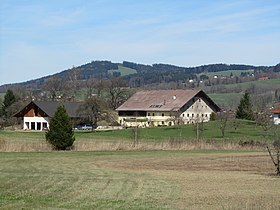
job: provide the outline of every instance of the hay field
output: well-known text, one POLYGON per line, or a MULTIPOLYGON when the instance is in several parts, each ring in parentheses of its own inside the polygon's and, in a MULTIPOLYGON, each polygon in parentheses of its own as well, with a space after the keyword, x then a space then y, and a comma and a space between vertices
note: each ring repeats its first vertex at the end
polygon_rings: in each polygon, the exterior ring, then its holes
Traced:
POLYGON ((266 152, 231 151, 119 151, 97 152, 75 152, 44 152, 14 153, 8 152, 0 153, 0 209, 140 209, 280 209, 280 178, 272 175, 274 169, 266 152))

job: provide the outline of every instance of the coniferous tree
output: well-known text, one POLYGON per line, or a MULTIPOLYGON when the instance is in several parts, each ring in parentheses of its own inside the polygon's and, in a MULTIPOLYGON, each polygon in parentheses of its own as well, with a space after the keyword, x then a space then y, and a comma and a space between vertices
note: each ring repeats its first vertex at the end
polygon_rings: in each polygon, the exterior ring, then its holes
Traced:
POLYGON ((21 104, 17 97, 11 89, 7 90, 6 94, 5 94, 3 102, 1 102, 0 109, 0 128, 4 128, 4 127, 12 125, 16 122, 15 119, 14 117, 13 119, 13 114, 17 111, 21 104))
POLYGON ((241 119, 254 120, 254 114, 252 108, 252 106, 249 94, 250 93, 246 92, 245 93, 242 98, 241 97, 240 103, 237 109, 236 116, 236 118, 241 119))
POLYGON ((10 90, 7 90, 6 94, 5 94, 3 103, 1 111, 1 115, 7 118, 8 116, 9 118, 7 111, 8 107, 9 107, 14 103, 16 102, 16 98, 12 90, 8 89, 10 90))
POLYGON ((72 146, 75 140, 74 133, 72 129, 72 124, 64 106, 60 105, 57 109, 55 113, 53 118, 51 119, 49 127, 49 131, 46 134, 46 141, 52 145, 54 149, 59 150, 63 150, 70 149, 72 146))

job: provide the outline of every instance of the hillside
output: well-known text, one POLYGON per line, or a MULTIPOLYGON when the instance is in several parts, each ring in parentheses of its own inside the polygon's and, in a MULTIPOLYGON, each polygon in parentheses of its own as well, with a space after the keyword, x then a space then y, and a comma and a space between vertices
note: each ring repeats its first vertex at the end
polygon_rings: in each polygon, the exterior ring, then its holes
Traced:
POLYGON ((190 79, 199 79, 198 76, 205 73, 209 75, 215 72, 233 71, 237 72, 256 71, 279 71, 279 64, 274 67, 244 65, 229 64, 231 65, 223 64, 213 64, 194 67, 182 67, 166 64, 159 64, 147 65, 124 61, 123 63, 113 63, 109 61, 93 61, 89 63, 59 72, 59 73, 28 81, 22 83, 12 84, 8 84, 0 86, 0 93, 5 91, 9 88, 26 88, 36 90, 40 89, 49 78, 55 76, 65 80, 75 72, 77 74, 75 78, 82 81, 91 78, 101 78, 122 77, 129 82, 129 86, 134 87, 153 86, 160 83, 166 83, 175 82, 175 83, 188 81, 190 79))

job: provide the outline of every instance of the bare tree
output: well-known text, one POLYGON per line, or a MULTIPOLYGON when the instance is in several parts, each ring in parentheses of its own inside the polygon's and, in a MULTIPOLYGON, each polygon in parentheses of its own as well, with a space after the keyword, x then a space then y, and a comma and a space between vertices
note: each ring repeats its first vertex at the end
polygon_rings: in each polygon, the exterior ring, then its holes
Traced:
POLYGON ((228 119, 229 117, 227 112, 221 112, 218 117, 218 118, 220 122, 220 127, 219 127, 221 131, 222 137, 223 139, 225 135, 225 131, 227 126, 228 119))
POLYGON ((102 90, 106 89, 105 88, 105 84, 103 83, 105 83, 103 78, 101 76, 100 78, 96 78, 95 87, 97 91, 97 96, 100 97, 102 93, 102 90))
POLYGON ((256 113, 255 118, 256 124, 262 127, 265 132, 271 129, 269 128, 272 128, 273 124, 270 117, 270 110, 264 110, 262 111, 258 111, 260 112, 256 113))
POLYGON ((112 78, 107 81, 106 87, 108 91, 109 95, 109 101, 111 108, 115 110, 116 108, 128 98, 128 91, 126 90, 127 84, 128 83, 124 80, 120 78, 112 78))
POLYGON ((132 130, 133 147, 135 147, 137 144, 138 146, 140 134, 139 132, 139 128, 137 120, 138 115, 136 115, 135 120, 135 125, 136 126, 132 127, 131 132, 132 130))
POLYGON ((204 123, 203 118, 199 117, 194 117, 192 121, 194 122, 194 128, 196 135, 196 139, 197 141, 200 140, 200 139, 202 136, 204 129, 204 123))
POLYGON ((88 124, 89 122, 92 126, 92 129, 96 128, 98 126, 98 122, 102 120, 106 120, 108 121, 112 120, 110 114, 108 110, 108 106, 107 106, 106 102, 99 97, 93 97, 88 99, 79 107, 78 113, 82 119, 83 118, 88 124))
POLYGON ((71 98, 74 98, 76 95, 79 88, 80 70, 74 67, 68 72, 68 73, 64 80, 64 88, 65 92, 67 92, 71 98))
POLYGON ((86 96, 87 100, 88 98, 92 98, 94 95, 96 87, 96 82, 98 81, 94 78, 91 78, 87 80, 86 83, 86 96))
POLYGON ((56 100, 57 98, 57 96, 58 92, 62 90, 63 85, 62 81, 59 77, 53 76, 54 77, 50 77, 47 81, 44 86, 44 89, 50 93, 50 96, 51 100, 56 100))
POLYGON ((273 148, 271 148, 268 146, 266 146, 267 149, 271 159, 275 167, 276 171, 276 175, 280 176, 280 139, 276 139, 278 140, 275 140, 273 144, 273 148))

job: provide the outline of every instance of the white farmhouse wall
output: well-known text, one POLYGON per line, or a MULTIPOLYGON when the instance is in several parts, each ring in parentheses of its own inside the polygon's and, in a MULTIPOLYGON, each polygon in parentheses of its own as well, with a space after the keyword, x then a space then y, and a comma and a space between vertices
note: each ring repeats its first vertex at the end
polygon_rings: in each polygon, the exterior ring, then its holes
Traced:
POLYGON ((49 128, 49 118, 47 117, 43 118, 45 117, 40 117, 34 116, 36 117, 24 117, 23 122, 24 120, 23 125, 23 129, 26 130, 31 130, 32 128, 32 123, 34 126, 34 130, 43 130, 44 125, 46 125, 47 128, 49 128))
POLYGON ((273 118, 274 124, 279 125, 280 125, 280 114, 273 114, 273 118))
POLYGON ((214 112, 203 100, 204 99, 198 99, 197 101, 184 112, 180 115, 180 116, 185 124, 187 123, 204 122, 208 122, 210 119, 211 114, 214 112))

